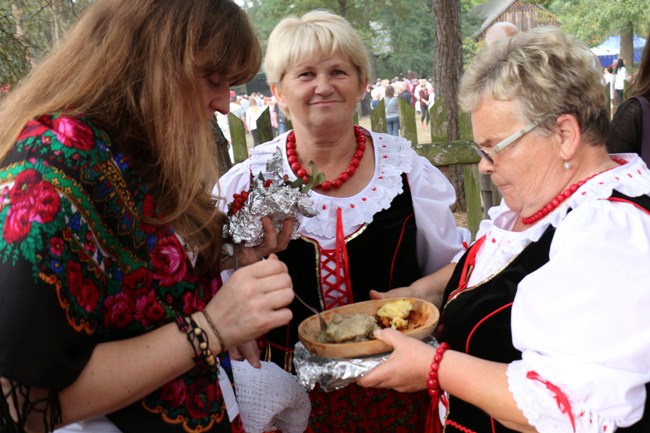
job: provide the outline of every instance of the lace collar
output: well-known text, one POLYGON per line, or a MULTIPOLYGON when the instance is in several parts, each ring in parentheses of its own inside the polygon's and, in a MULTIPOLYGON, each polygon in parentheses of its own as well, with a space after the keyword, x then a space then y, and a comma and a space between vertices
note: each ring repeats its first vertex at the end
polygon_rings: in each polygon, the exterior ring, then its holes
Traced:
MULTIPOLYGON (((344 231, 348 234, 364 224, 370 223, 377 212, 389 208, 391 203, 396 196, 403 192, 401 174, 410 172, 415 154, 409 141, 403 138, 390 135, 365 131, 371 137, 375 156, 375 170, 372 178, 366 187, 354 196, 346 197, 330 197, 315 191, 310 192, 315 208, 319 211, 318 215, 312 218, 301 218, 299 232, 307 237, 334 238, 336 230, 336 209, 341 208, 343 212, 344 231)), ((270 158, 277 148, 282 148, 284 171, 291 181, 296 178, 286 159, 286 139, 288 132, 265 144, 254 148, 251 154, 251 169, 253 174, 265 170, 266 161, 270 158)))
MULTIPOLYGON (((488 211, 490 219, 482 222, 477 237, 487 232, 492 239, 491 243, 498 239, 508 244, 506 249, 513 253, 518 253, 526 244, 539 240, 550 224, 556 228, 566 216, 570 209, 575 209, 585 203, 610 197, 614 190, 631 197, 636 197, 646 194, 650 194, 650 172, 637 154, 619 154, 615 155, 628 163, 602 173, 589 180, 563 203, 533 226, 521 232, 514 232, 510 230, 518 214, 507 207, 504 202, 488 211)), ((507 245, 501 245, 502 249, 507 245)))
POLYGON ((515 232, 510 229, 518 217, 518 213, 511 210, 503 203, 489 210, 490 219, 482 222, 478 232, 477 238, 485 234, 487 238, 478 252, 476 267, 470 278, 470 286, 476 285, 497 273, 515 257, 530 243, 539 240, 549 226, 557 227, 565 218, 570 209, 575 209, 590 202, 608 198, 616 190, 628 196, 635 197, 650 193, 650 173, 640 158, 635 154, 622 154, 617 156, 629 162, 600 174, 589 180, 564 202, 534 225, 523 231, 515 232))

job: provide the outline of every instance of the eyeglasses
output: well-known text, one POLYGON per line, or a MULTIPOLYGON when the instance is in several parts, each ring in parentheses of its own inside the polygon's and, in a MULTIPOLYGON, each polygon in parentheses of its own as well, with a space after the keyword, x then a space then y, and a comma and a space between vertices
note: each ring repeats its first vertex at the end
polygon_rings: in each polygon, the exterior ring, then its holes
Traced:
POLYGON ((501 151, 505 148, 530 132, 538 126, 540 122, 532 122, 524 127, 523 129, 511 135, 490 148, 489 150, 485 150, 480 147, 475 143, 471 144, 477 154, 481 158, 485 158, 490 164, 494 164, 493 155, 501 151))

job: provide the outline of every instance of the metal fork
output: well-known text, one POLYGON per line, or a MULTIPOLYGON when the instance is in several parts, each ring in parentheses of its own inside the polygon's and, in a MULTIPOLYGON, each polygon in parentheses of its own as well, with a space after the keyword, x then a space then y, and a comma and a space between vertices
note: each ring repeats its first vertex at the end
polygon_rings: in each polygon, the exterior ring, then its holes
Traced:
POLYGON ((321 314, 321 312, 307 303, 294 291, 295 298, 304 306, 317 315, 320 323, 320 326, 321 332, 325 332, 325 331, 327 327, 327 323, 321 314))

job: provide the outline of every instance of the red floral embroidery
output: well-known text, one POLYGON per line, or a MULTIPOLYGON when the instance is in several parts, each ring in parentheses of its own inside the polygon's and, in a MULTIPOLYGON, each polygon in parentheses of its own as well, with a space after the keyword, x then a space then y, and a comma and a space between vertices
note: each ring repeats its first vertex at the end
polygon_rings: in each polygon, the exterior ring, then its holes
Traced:
POLYGON ((26 207, 17 206, 19 207, 13 207, 9 209, 3 230, 3 238, 9 243, 18 243, 27 237, 31 228, 30 210, 26 207))
POLYGON ((361 388, 355 385, 351 385, 340 390, 326 393, 319 391, 311 391, 312 411, 310 418, 310 431, 319 433, 350 432, 376 432, 387 431, 386 427, 390 426, 390 432, 419 432, 424 431, 429 399, 426 392, 408 393, 403 394, 383 389, 369 389, 361 388))
POLYGON ((60 256, 62 255, 64 247, 64 243, 62 239, 57 237, 50 239, 50 251, 53 255, 61 257, 60 256))
POLYGON ((125 293, 135 298, 141 296, 142 292, 150 289, 153 278, 152 272, 148 269, 143 267, 124 275, 122 281, 122 287, 125 293))
POLYGON ((156 323, 164 317, 164 310, 156 298, 154 292, 150 291, 148 294, 137 299, 135 306, 135 318, 146 327, 156 323))
POLYGON ((183 314, 189 315, 196 311, 202 310, 205 308, 206 302, 201 298, 197 292, 186 292, 183 296, 183 314))
POLYGON ((104 321, 104 327, 109 328, 123 329, 130 325, 133 319, 134 311, 133 305, 126 294, 122 293, 115 294, 117 295, 107 297, 104 303, 104 311, 103 315, 104 321))
POLYGON ((191 417, 198 419, 206 417, 212 413, 212 406, 218 398, 217 386, 213 381, 207 380, 197 380, 188 386, 188 394, 185 403, 186 409, 191 417))
POLYGON ((47 223, 53 220, 60 207, 60 198, 53 186, 49 183, 43 181, 34 186, 33 194, 34 196, 34 207, 32 211, 32 217, 34 221, 41 223, 47 223))
POLYGON ((30 231, 32 222, 47 223, 53 220, 60 207, 60 199, 54 187, 49 183, 42 180, 42 175, 33 169, 29 169, 17 175, 13 186, 8 194, 11 206, 7 214, 5 225, 3 229, 3 238, 9 243, 19 242, 26 238, 30 231))
POLYGON ((72 147, 80 150, 87 151, 93 149, 95 146, 94 136, 92 130, 85 124, 74 118, 68 117, 58 117, 52 121, 52 127, 59 141, 68 147, 72 147))
POLYGON ((70 261, 67 265, 67 271, 69 288, 71 295, 75 297, 80 306, 87 312, 94 311, 98 302, 100 294, 98 289, 93 281, 83 276, 81 272, 81 265, 70 261))
POLYGON ((50 129, 51 122, 50 121, 50 117, 46 116, 42 116, 38 121, 34 120, 30 120, 23 129, 18 138, 19 141, 26 139, 30 137, 36 137, 41 135, 50 129))
POLYGON ((168 237, 160 240, 152 254, 152 261, 154 276, 159 282, 160 286, 167 287, 177 283, 183 280, 187 272, 186 265, 186 256, 178 240, 174 237, 168 237))
POLYGON ((174 407, 179 407, 183 405, 185 401, 187 394, 187 390, 185 382, 182 378, 177 378, 177 379, 167 384, 162 388, 160 396, 162 401, 166 402, 170 405, 174 407))

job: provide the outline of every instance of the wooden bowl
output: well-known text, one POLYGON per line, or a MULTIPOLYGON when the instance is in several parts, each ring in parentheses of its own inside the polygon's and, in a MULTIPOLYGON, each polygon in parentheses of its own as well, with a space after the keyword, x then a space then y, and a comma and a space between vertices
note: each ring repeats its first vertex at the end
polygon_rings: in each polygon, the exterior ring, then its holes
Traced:
MULTIPOLYGON (((317 340, 320 330, 318 317, 314 315, 302 321, 298 328, 299 339, 308 350, 317 355, 328 358, 357 358, 390 352, 392 347, 380 340, 372 340, 361 342, 337 343, 324 343, 317 340)), ((439 310, 432 303, 416 298, 404 297, 365 301, 335 308, 321 313, 325 320, 329 323, 333 315, 357 313, 375 315, 378 309, 388 302, 406 298, 411 302, 413 309, 422 313, 422 322, 415 328, 403 331, 405 335, 422 340, 431 334, 437 325, 439 318, 439 310)))

